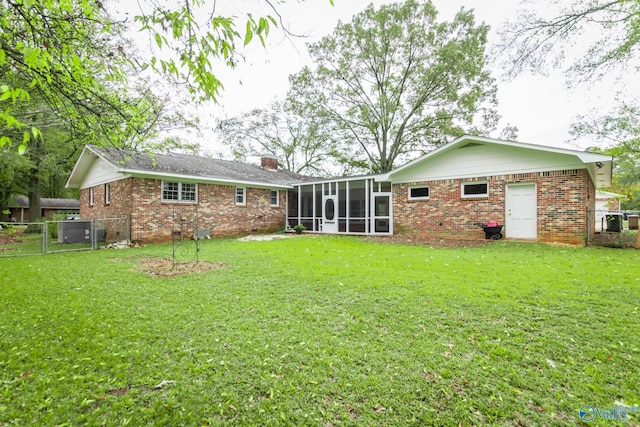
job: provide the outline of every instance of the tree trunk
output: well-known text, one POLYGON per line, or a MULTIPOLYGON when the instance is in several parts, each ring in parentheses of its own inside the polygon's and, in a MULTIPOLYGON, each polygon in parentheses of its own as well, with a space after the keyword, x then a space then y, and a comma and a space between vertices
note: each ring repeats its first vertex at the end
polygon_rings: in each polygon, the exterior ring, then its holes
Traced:
POLYGON ((29 156, 32 162, 32 166, 30 172, 28 192, 29 204, 28 222, 36 222, 42 217, 41 198, 41 180, 39 174, 39 166, 44 154, 44 147, 41 139, 37 139, 30 144, 29 156))
POLYGON ((28 196, 29 202, 29 209, 28 222, 36 222, 40 220, 42 216, 41 200, 40 191, 40 179, 36 176, 32 176, 30 179, 28 196))

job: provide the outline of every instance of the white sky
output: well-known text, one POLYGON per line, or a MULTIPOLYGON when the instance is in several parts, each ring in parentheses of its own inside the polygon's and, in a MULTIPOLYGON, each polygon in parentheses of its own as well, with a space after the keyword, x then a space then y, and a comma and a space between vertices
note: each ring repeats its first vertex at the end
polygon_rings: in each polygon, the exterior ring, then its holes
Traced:
MULTIPOLYGON (((284 23, 292 33, 308 36, 286 40, 279 31, 273 31, 268 37, 266 50, 258 42, 253 42, 245 53, 245 60, 232 70, 220 69, 217 75, 222 81, 225 87, 218 105, 209 105, 199 108, 201 118, 206 126, 213 126, 216 120, 235 116, 255 108, 265 107, 277 97, 284 97, 288 88, 288 76, 311 64, 306 48, 306 43, 315 41, 332 32, 339 19, 348 23, 353 15, 361 11, 370 4, 371 0, 335 0, 332 7, 327 0, 289 0, 277 6, 284 23)), ((522 142, 563 147, 576 148, 576 144, 570 140, 569 129, 578 114, 585 114, 597 107, 601 114, 608 112, 612 106, 613 94, 606 83, 567 89, 564 75, 558 70, 549 70, 548 77, 523 75, 512 81, 502 79, 498 70, 493 73, 498 85, 498 110, 502 118, 494 137, 499 137, 499 131, 508 124, 518 127, 518 140, 522 142)), ((491 26, 490 43, 497 41, 497 29, 521 7, 518 0, 432 0, 439 12, 439 20, 450 20, 461 7, 475 10, 477 22, 484 22, 491 26)), ((219 1, 217 8, 230 7, 231 12, 241 16, 248 9, 255 9, 256 3, 252 0, 235 0, 223 6, 219 1)), ((201 146, 208 151, 220 151, 220 144, 210 130, 203 128, 201 146)), ((591 140, 577 143, 581 149, 591 144, 591 140)), ((376 6, 392 2, 388 0, 374 0, 376 6)))

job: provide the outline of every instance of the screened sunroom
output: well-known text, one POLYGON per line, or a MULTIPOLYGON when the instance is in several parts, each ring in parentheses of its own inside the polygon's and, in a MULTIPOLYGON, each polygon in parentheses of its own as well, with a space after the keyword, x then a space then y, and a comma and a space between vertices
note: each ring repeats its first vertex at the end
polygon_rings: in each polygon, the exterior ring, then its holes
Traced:
POLYGON ((288 213, 287 222, 289 227, 293 227, 298 224, 304 225, 308 231, 326 233, 370 234, 393 234, 391 182, 377 182, 373 177, 356 177, 314 182, 295 185, 293 190, 288 190, 288 213))

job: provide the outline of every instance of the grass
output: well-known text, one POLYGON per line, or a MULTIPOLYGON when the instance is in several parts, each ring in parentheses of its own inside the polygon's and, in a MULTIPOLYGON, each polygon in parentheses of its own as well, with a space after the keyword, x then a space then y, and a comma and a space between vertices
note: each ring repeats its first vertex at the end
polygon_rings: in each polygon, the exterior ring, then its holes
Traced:
MULTIPOLYGON (((9 257, 27 255, 39 255, 43 253, 43 234, 39 232, 25 233, 27 227, 22 225, 17 225, 13 233, 7 233, 6 231, 0 232, 0 257, 9 257)), ((46 251, 50 253, 61 251, 91 250, 91 243, 59 243, 57 233, 54 234, 56 223, 49 223, 52 228, 46 242, 46 251)))
MULTIPOLYGON (((167 278, 148 276, 135 270, 139 258, 172 255, 172 245, 156 245, 135 249, 69 253, 0 260, 0 425, 479 425, 573 425, 580 421, 577 411, 584 405, 604 408, 640 406, 638 382, 640 375, 640 265, 637 251, 497 242, 478 248, 437 249, 366 242, 356 238, 303 236, 272 242, 202 241, 199 259, 225 263, 224 269, 167 278)), ((640 426, 640 413, 631 413, 624 425, 640 426)))

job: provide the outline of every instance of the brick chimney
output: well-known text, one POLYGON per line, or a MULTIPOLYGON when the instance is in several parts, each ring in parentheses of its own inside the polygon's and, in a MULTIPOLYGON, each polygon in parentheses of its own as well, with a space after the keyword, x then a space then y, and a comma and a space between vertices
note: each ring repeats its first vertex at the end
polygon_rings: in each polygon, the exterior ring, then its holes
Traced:
POLYGON ((261 167, 266 170, 278 170, 278 157, 273 155, 267 154, 263 154, 261 157, 261 167))

